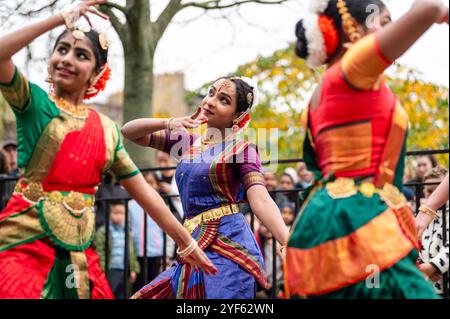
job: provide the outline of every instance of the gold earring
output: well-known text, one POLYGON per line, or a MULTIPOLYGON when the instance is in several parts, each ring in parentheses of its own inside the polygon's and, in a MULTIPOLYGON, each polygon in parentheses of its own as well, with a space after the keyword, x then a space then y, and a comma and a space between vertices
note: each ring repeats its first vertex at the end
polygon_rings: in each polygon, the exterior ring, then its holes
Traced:
POLYGON ((233 124, 232 129, 233 133, 237 133, 238 130, 239 132, 240 127, 239 129, 238 123, 239 123, 238 119, 235 119, 233 122, 233 124))
POLYGON ((106 70, 106 67, 103 67, 103 68, 100 72, 94 79, 91 83, 87 91, 87 94, 97 94, 99 91, 95 86, 100 79, 102 77, 106 70))

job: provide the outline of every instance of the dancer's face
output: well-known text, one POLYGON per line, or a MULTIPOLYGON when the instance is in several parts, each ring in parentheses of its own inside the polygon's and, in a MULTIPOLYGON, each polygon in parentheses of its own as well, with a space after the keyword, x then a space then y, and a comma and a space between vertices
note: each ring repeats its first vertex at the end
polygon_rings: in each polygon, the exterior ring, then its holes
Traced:
POLYGON ((55 50, 52 55, 49 68, 49 72, 54 82, 55 86, 64 91, 71 93, 86 90, 95 77, 96 58, 94 52, 91 41, 86 37, 82 40, 75 39, 69 31, 61 39, 56 46, 55 50))
POLYGON ((231 81, 227 79, 220 79, 209 88, 208 95, 202 101, 203 114, 208 120, 208 125, 214 128, 221 129, 230 128, 234 119, 236 118, 237 102, 236 85, 231 81))
POLYGON ((359 33, 365 36, 366 35, 376 32, 387 25, 392 22, 392 18, 389 9, 385 8, 380 12, 379 16, 375 14, 374 15, 367 19, 365 26, 358 23, 357 24, 357 28, 359 33))

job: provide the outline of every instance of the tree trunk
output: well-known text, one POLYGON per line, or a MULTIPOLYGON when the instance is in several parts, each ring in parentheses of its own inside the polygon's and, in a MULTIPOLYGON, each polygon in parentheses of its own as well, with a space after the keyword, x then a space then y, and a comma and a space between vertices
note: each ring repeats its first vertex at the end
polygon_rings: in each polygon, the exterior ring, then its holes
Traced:
MULTIPOLYGON (((152 117, 152 104, 154 77, 153 72, 153 60, 141 52, 132 50, 126 53, 125 58, 125 77, 123 115, 123 122, 126 123, 137 118, 152 117)), ((153 163, 151 155, 148 149, 125 140, 125 147, 137 165, 142 168, 148 167, 153 163)))
MULTIPOLYGON (((137 7, 130 11, 130 15, 127 25, 127 32, 125 37, 122 41, 125 55, 125 74, 123 116, 124 123, 138 118, 151 117, 153 112, 152 103, 154 83, 153 63, 154 55, 154 49, 152 45, 152 31, 148 9, 145 5, 141 8, 142 3, 136 3, 137 7)), ((135 163, 141 168, 146 168, 153 164, 153 153, 148 149, 125 140, 125 146, 135 163)))

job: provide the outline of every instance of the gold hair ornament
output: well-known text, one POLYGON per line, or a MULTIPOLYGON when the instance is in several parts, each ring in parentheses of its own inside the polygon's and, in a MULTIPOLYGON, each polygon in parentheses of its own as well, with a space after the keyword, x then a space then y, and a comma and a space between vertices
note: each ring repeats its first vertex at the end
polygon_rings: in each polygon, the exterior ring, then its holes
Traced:
POLYGON ((337 5, 342 22, 342 27, 352 43, 356 42, 362 38, 361 34, 358 32, 353 19, 347 7, 345 0, 338 0, 337 5))

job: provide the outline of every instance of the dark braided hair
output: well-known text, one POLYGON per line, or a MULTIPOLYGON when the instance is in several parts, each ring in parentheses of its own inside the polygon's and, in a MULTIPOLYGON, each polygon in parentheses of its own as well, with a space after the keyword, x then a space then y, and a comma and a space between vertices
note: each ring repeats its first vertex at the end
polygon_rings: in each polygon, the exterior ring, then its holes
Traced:
MULTIPOLYGON (((382 0, 345 0, 349 12, 354 19, 365 28, 365 23, 368 17, 373 13, 366 8, 370 5, 376 5, 380 10, 384 10, 386 7, 382 0)), ((335 26, 339 33, 339 44, 337 51, 342 47, 344 35, 344 31, 342 27, 342 21, 337 4, 338 0, 331 0, 328 5, 324 13, 324 14, 333 19, 335 26)), ((302 19, 296 25, 295 33, 297 38, 296 47, 296 54, 301 58, 306 59, 308 56, 308 44, 302 19)))
MULTIPOLYGON (((98 72, 103 65, 107 63, 108 59, 108 50, 109 49, 105 50, 101 47, 99 37, 99 33, 92 29, 88 32, 84 33, 87 38, 89 39, 92 44, 92 46, 96 60, 96 72, 98 72)), ((55 50, 58 44, 65 35, 70 31, 66 29, 66 30, 61 33, 56 40, 55 45, 53 49, 53 51, 55 50)))
POLYGON ((254 87, 253 87, 243 80, 239 78, 233 77, 222 77, 218 79, 213 83, 223 79, 227 79, 234 83, 236 87, 236 91, 237 107, 236 113, 238 114, 246 111, 253 106, 255 98, 254 87), (251 93, 253 97, 252 103, 251 106, 248 102, 247 97, 249 93, 251 93))

